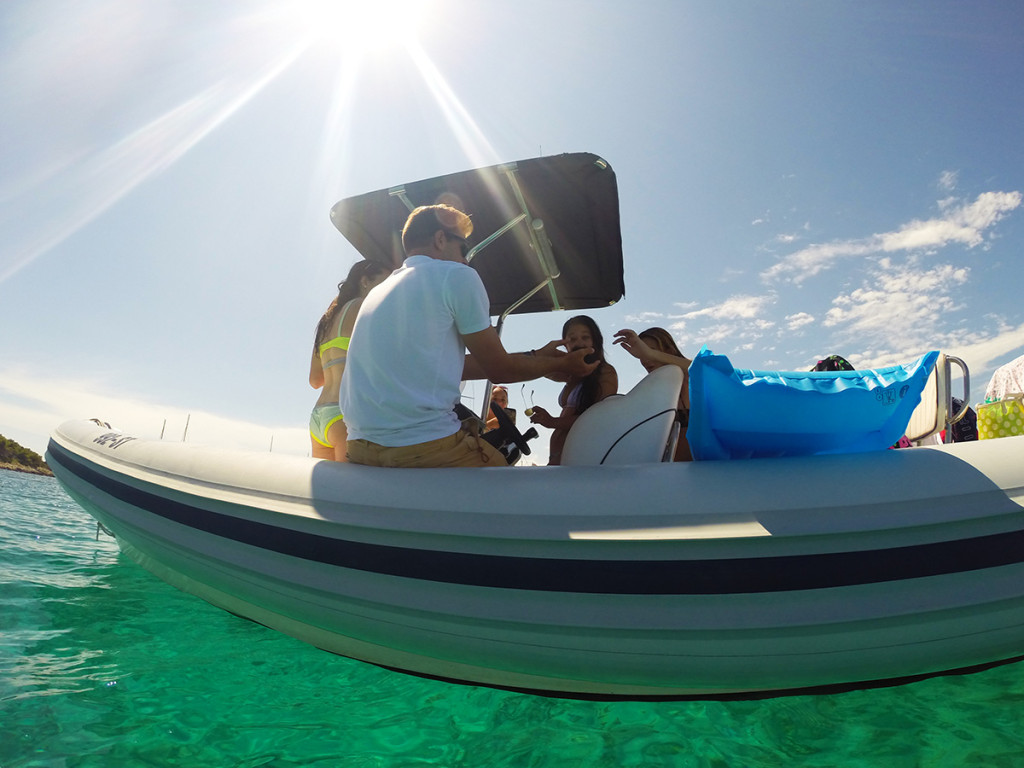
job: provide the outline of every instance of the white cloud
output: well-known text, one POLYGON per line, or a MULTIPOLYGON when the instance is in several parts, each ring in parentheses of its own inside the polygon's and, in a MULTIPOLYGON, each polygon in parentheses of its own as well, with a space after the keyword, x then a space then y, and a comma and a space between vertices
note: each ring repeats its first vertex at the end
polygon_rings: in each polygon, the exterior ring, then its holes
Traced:
POLYGON ((750 295, 737 295, 727 299, 722 303, 690 311, 682 315, 682 319, 693 319, 703 317, 718 319, 748 319, 758 317, 775 301, 775 297, 771 295, 754 296, 750 295))
POLYGON ((699 306, 699 302, 695 301, 691 301, 687 302, 676 302, 672 305, 677 309, 685 311, 689 311, 698 306, 699 306))
POLYGON ((787 256, 782 260, 760 274, 764 280, 784 279, 786 275, 793 274, 792 282, 799 283, 827 269, 837 260, 850 257, 868 255, 880 250, 879 246, 868 240, 862 241, 840 241, 824 244, 815 244, 787 256))
POLYGON ((950 325, 949 319, 960 307, 954 296, 956 289, 967 282, 970 270, 943 264, 924 271, 911 266, 894 267, 888 259, 882 259, 871 277, 862 287, 834 299, 822 325, 835 329, 834 346, 842 347, 842 353, 858 367, 875 367, 908 361, 934 348, 963 359, 969 367, 974 391, 981 391, 996 367, 1024 349, 1024 324, 1014 327, 1001 324, 994 330, 972 330, 950 325))
MULTIPOLYGON (((728 339, 732 339, 738 337, 742 331, 743 324, 733 323, 716 323, 704 327, 699 334, 699 341, 703 344, 707 344, 712 347, 728 339)), ((733 343, 733 348, 739 348, 741 345, 733 343)), ((695 335, 691 333, 690 336, 695 335)))
MULTIPOLYGON (((920 338, 880 340, 878 346, 864 347, 860 355, 854 352, 847 358, 859 368, 873 368, 910 360, 929 350, 938 349, 947 354, 961 358, 969 367, 971 395, 968 402, 977 402, 979 393, 984 393, 987 383, 996 368, 1024 351, 1024 323, 1015 327, 1004 326, 993 332, 989 331, 969 332, 959 329, 935 334, 927 339, 920 338)), ((960 396, 961 389, 954 383, 954 394, 960 396)), ((954 367, 954 380, 958 379, 958 369, 954 367)))
POLYGON ((670 328, 675 334, 682 348, 698 347, 703 343, 713 347, 727 341, 731 350, 745 350, 763 346, 765 338, 775 331, 777 323, 769 317, 770 308, 778 301, 774 294, 762 295, 739 295, 733 296, 720 303, 688 311, 676 317, 670 328))
POLYGON ((229 418, 206 412, 152 403, 131 393, 117 392, 116 388, 94 381, 51 380, 45 372, 0 368, 0 433, 39 453, 44 450, 48 434, 64 420, 98 418, 125 432, 147 439, 163 439, 179 441, 185 436, 187 426, 187 442, 216 445, 231 449, 266 451, 273 445, 273 452, 307 456, 310 451, 309 431, 299 426, 273 426, 229 418))
POLYGON ((627 323, 640 324, 650 324, 659 322, 665 317, 664 313, 651 311, 643 311, 627 314, 624 319, 627 323))
MULTIPOLYGON (((726 267, 722 269, 721 277, 719 281, 723 283, 733 281, 746 275, 748 270, 732 267, 726 267)), ((691 302, 686 307, 696 306, 696 303, 691 302)))
POLYGON ((940 203, 941 217, 924 220, 914 220, 891 232, 873 235, 866 238, 812 245, 787 256, 760 274, 764 280, 788 279, 795 283, 799 283, 829 268, 838 260, 858 256, 939 248, 958 243, 971 249, 985 242, 984 233, 1007 214, 1021 205, 1022 197, 1020 191, 1008 192, 985 192, 972 203, 964 203, 958 206, 948 201, 940 203))
POLYGON ((1003 326, 993 335, 978 334, 971 336, 960 335, 956 338, 950 338, 944 350, 965 360, 972 369, 972 376, 977 384, 983 388, 995 369, 1024 351, 1024 324, 1014 327, 1003 326))
POLYGON ((987 192, 980 195, 975 202, 958 207, 944 206, 942 218, 910 222, 896 232, 880 235, 882 250, 888 252, 942 247, 950 243, 960 243, 972 249, 984 242, 983 232, 997 222, 1008 212, 1021 205, 1022 193, 987 192))
POLYGON ((957 308, 955 301, 950 295, 950 290, 968 281, 969 269, 943 265, 925 270, 910 267, 894 267, 888 259, 883 259, 872 277, 872 281, 846 295, 836 297, 823 322, 825 327, 844 326, 845 333, 852 338, 872 341, 879 337, 924 338, 934 336, 939 318, 957 308))
POLYGON ((815 323, 815 317, 805 312, 799 312, 792 315, 789 315, 785 317, 789 330, 794 331, 811 324, 815 323))
POLYGON ((940 176, 938 182, 939 189, 945 191, 952 191, 956 189, 958 178, 958 172, 954 171, 944 171, 940 176))

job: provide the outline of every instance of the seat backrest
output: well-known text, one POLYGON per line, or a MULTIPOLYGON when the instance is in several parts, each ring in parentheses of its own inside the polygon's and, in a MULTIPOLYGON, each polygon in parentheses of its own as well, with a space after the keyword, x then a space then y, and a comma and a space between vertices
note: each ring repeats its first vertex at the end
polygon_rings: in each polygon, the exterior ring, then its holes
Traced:
POLYGON ((675 446, 669 442, 678 434, 673 428, 683 376, 682 369, 673 365, 663 365, 641 380, 628 394, 612 396, 589 407, 576 421, 567 436, 563 449, 561 463, 565 465, 615 465, 661 462, 667 454, 670 460, 675 446))
POLYGON ((945 428, 947 415, 948 381, 946 373, 945 355, 940 353, 930 374, 921 396, 921 402, 913 412, 907 426, 905 434, 911 442, 921 440, 938 432, 945 428))
POLYGON ((970 373, 967 365, 961 358, 940 353, 922 396, 921 403, 913 413, 906 429, 906 436, 914 443, 946 429, 946 443, 955 440, 954 433, 950 428, 968 415, 970 398, 970 373), (952 369, 954 365, 960 369, 962 380, 962 399, 958 404, 952 394, 952 369))

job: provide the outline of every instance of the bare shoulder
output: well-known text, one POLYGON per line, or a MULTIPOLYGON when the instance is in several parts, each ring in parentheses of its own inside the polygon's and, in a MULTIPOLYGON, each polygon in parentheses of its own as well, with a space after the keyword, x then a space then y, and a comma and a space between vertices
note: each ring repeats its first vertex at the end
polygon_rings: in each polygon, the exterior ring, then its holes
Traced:
POLYGON ((340 331, 340 336, 350 336, 363 302, 363 297, 358 297, 351 300, 342 311, 346 313, 340 331))

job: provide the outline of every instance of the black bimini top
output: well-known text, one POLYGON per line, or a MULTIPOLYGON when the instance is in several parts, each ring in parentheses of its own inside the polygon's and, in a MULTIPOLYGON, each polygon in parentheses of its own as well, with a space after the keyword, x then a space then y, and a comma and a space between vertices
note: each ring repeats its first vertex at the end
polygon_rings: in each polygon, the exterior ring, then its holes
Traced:
POLYGON ((590 153, 575 153, 519 161, 427 179, 344 199, 331 208, 331 221, 364 258, 397 267, 404 258, 399 234, 412 208, 445 202, 469 214, 474 222, 470 258, 488 290, 492 315, 595 308, 615 304, 624 294, 622 247, 615 173, 604 159, 590 153))

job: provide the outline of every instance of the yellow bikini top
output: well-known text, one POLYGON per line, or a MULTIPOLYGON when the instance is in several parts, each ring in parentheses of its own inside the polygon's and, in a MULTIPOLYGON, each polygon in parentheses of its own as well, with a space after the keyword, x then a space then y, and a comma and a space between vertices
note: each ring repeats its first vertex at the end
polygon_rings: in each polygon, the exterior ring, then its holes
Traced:
POLYGON ((341 335, 341 331, 348 311, 350 307, 357 299, 352 299, 344 305, 338 324, 337 331, 337 335, 333 338, 321 344, 318 349, 321 358, 322 368, 326 369, 332 366, 345 363, 347 355, 347 351, 350 341, 350 337, 341 335), (335 349, 340 350, 343 354, 329 360, 324 360, 324 353, 329 349, 335 349))

